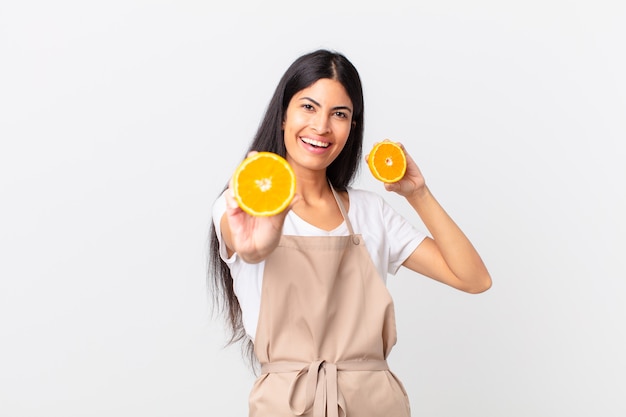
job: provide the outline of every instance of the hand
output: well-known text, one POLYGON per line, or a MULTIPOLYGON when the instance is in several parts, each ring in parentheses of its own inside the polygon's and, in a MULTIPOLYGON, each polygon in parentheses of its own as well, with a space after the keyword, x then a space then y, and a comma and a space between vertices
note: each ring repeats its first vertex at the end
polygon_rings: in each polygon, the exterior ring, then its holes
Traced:
MULTIPOLYGON (((384 186, 387 191, 395 192, 407 198, 413 195, 418 195, 426 191, 425 179, 416 163, 406 150, 402 144, 398 142, 397 144, 402 148, 406 156, 407 166, 406 172, 404 176, 400 181, 393 183, 385 183, 384 186)), ((369 155, 366 155, 366 162, 367 160, 369 155)))
MULTIPOLYGON (((225 195, 226 203, 226 210, 222 223, 222 233, 228 249, 235 252, 245 261, 249 263, 257 263, 265 259, 276 247, 279 243, 285 218, 288 212, 299 199, 297 194, 289 206, 282 212, 274 216, 260 217, 250 215, 240 208, 234 196, 232 177, 225 195)), ((249 157, 257 152, 250 152, 249 157)))

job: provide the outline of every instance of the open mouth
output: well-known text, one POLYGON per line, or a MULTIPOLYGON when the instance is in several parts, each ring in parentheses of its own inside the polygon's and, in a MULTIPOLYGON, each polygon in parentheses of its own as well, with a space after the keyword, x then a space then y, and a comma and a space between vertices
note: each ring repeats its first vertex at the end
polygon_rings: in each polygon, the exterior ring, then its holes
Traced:
POLYGON ((312 139, 305 137, 300 137, 301 141, 307 144, 316 148, 327 148, 331 145, 330 144, 329 142, 324 142, 312 139))

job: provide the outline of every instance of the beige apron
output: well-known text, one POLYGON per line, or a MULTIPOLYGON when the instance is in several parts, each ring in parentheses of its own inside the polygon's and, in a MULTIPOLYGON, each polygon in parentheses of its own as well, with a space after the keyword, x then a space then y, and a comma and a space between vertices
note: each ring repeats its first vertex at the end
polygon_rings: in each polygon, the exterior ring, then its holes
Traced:
POLYGON ((396 330, 393 302, 367 251, 361 236, 354 233, 342 202, 332 190, 349 230, 350 236, 311 237, 283 236, 278 246, 265 263, 260 312, 255 339, 255 352, 261 364, 261 374, 255 383, 249 397, 250 417, 405 417, 410 416, 409 401, 402 384, 388 368, 386 359, 396 341, 396 330))

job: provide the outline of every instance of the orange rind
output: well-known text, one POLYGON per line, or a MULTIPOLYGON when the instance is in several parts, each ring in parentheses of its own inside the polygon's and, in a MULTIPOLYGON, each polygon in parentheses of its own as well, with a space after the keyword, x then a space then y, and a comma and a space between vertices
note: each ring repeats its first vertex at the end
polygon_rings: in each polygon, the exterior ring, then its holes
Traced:
POLYGON ((402 148, 398 143, 386 140, 374 145, 368 156, 367 161, 368 166, 373 176, 380 181, 387 183, 393 183, 402 179, 406 172, 407 165, 406 156, 402 148))
POLYGON ((287 161, 283 157, 271 152, 258 152, 244 159, 236 169, 233 178, 233 191, 235 199, 242 210, 253 216, 272 216, 280 213, 288 207, 295 195, 296 184, 295 173, 287 161))

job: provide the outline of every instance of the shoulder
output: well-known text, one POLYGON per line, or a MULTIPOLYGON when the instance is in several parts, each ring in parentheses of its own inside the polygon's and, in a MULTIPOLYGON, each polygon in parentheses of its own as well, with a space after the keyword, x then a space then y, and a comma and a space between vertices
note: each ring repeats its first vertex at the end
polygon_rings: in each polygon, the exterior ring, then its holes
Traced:
POLYGON ((372 191, 362 189, 352 188, 347 188, 348 194, 351 203, 351 205, 353 201, 356 204, 373 204, 377 206, 382 206, 385 202, 384 198, 378 194, 372 191))
POLYGON ((226 199, 224 195, 225 191, 223 191, 216 199, 213 204, 212 209, 212 214, 213 220, 218 222, 219 224, 219 220, 223 217, 222 216, 226 211, 226 199))
POLYGON ((372 191, 360 189, 348 188, 350 203, 349 213, 351 217, 370 225, 378 223, 388 231, 391 226, 398 225, 408 225, 407 219, 399 212, 386 200, 384 196, 372 191))
POLYGON ((349 210, 349 214, 359 220, 368 221, 366 220, 382 219, 384 215, 386 203, 383 197, 376 193, 371 191, 362 189, 349 188, 347 189, 350 203, 349 210))

